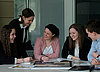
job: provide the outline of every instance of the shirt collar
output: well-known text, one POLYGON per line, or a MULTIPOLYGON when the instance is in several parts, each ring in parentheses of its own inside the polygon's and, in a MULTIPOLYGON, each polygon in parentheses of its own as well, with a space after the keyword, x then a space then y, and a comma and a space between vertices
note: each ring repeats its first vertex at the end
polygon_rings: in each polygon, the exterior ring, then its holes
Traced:
POLYGON ((20 25, 21 29, 24 28, 24 30, 27 26, 22 27, 24 26, 21 24, 20 25))
MULTIPOLYGON (((28 27, 26 26, 23 27, 23 24, 20 24, 21 29, 24 28, 28 27)), ((17 20, 21 21, 21 17, 17 20)))
POLYGON ((21 17, 17 20, 21 21, 21 17))
POLYGON ((96 40, 99 41, 100 41, 100 37, 96 40))

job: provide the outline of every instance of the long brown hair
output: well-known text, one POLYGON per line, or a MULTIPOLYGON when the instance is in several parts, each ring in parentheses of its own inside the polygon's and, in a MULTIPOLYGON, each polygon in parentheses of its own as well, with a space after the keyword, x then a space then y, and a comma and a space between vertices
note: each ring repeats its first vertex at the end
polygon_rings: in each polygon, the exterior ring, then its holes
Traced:
POLYGON ((11 52, 10 39, 10 34, 12 30, 13 28, 14 30, 14 28, 8 25, 5 25, 4 27, 0 29, 0 41, 3 47, 3 49, 5 53, 6 56, 11 57, 11 52))
MULTIPOLYGON (((82 48, 83 43, 85 35, 84 34, 82 27, 78 24, 73 24, 69 27, 69 31, 72 27, 73 28, 77 31, 79 36, 78 35, 79 44, 79 48, 82 48)), ((69 35, 69 47, 70 49, 75 48, 75 40, 74 42, 70 36, 70 33, 69 35)))

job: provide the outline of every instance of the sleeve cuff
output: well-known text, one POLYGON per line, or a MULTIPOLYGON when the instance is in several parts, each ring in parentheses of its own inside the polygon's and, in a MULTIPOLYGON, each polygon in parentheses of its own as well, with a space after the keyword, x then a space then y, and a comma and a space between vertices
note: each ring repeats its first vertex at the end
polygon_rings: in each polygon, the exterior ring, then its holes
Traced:
POLYGON ((14 64, 17 64, 17 58, 15 58, 15 60, 14 64))
POLYGON ((67 58, 67 59, 71 59, 72 57, 72 55, 68 55, 67 58))
POLYGON ((100 63, 100 55, 98 58, 98 59, 100 63))

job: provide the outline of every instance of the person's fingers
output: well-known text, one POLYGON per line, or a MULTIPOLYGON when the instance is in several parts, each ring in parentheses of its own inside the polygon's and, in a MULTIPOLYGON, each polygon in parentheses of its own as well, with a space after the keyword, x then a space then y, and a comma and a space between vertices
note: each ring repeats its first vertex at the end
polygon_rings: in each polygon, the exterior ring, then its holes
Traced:
POLYGON ((99 64, 99 61, 95 59, 92 59, 91 63, 92 65, 96 65, 99 64))

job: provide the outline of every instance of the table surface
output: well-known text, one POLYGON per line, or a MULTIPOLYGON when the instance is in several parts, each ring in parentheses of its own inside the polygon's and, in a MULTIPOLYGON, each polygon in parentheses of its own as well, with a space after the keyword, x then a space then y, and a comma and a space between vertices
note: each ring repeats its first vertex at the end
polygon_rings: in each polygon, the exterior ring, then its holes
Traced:
MULTIPOLYGON (((66 69, 12 69, 8 67, 11 67, 13 65, 0 65, 0 72, 89 72, 89 70, 83 71, 69 71, 66 69)), ((93 70, 95 71, 91 71, 94 72, 100 72, 100 70, 93 70)))
MULTIPOLYGON (((24 69, 26 68, 22 69, 24 68, 20 69, 22 68, 17 69, 15 68, 10 68, 15 65, 14 64, 3 64, 5 65, 0 65, 0 72, 90 72, 89 70, 81 71, 68 71, 69 68, 72 68, 70 67, 60 68, 62 67, 58 68, 59 67, 52 69, 54 68, 45 68, 39 67, 41 68, 36 68, 32 67, 34 68, 30 68, 26 69, 28 68, 24 69)), ((77 62, 81 62, 82 64, 82 61, 76 61, 72 63, 76 64, 81 65, 81 64, 77 62)), ((100 72, 100 70, 93 70, 92 72, 100 72)), ((86 61, 86 66, 88 64, 86 61)))
POLYGON ((0 72, 67 72, 69 70, 65 69, 60 69, 62 70, 58 69, 59 70, 55 69, 45 69, 47 70, 43 69, 12 69, 8 67, 11 67, 13 65, 0 65, 0 72))

